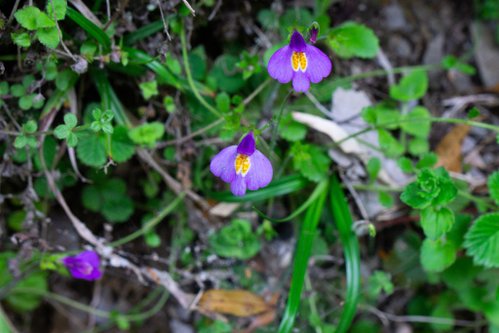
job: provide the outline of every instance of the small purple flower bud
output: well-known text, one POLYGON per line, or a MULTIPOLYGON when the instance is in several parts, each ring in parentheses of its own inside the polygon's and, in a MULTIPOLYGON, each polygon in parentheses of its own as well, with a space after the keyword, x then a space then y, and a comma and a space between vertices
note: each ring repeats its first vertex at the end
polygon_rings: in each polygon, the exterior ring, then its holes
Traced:
POLYGON ((77 279, 81 279, 91 281, 101 279, 102 273, 100 270, 100 259, 97 253, 93 251, 85 251, 75 256, 70 256, 66 257, 62 260, 63 264, 67 267, 73 277, 77 279))
POLYGON ((319 29, 317 25, 313 25, 309 31, 310 35, 310 37, 309 41, 313 44, 315 44, 316 43, 319 31, 319 29))

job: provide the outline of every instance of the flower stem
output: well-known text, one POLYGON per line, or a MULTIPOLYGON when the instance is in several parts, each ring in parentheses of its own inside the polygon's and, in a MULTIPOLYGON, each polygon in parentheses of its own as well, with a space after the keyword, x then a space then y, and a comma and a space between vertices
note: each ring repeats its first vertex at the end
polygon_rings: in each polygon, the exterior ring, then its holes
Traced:
POLYGON ((188 83, 194 95, 199 102, 210 112, 219 118, 223 117, 221 113, 214 107, 207 102, 201 95, 198 90, 193 80, 190 68, 187 51, 187 44, 186 39, 185 28, 183 24, 180 33, 181 45, 184 68, 187 78, 188 83))

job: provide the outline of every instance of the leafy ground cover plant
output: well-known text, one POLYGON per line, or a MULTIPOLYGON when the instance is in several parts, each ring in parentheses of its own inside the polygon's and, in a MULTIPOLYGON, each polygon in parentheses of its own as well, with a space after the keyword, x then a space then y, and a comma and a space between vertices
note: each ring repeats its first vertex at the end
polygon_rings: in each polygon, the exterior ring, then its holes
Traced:
POLYGON ((268 2, 235 5, 220 1, 160 1, 144 2, 43 0, 0 4, 0 155, 0 332, 100 332, 153 330, 179 332, 391 332, 407 329, 417 332, 499 332, 498 270, 499 264, 499 178, 497 148, 499 137, 497 88, 487 74, 498 70, 485 60, 497 58, 495 0, 480 1, 458 8, 450 0, 437 3, 438 11, 423 2, 410 5, 416 22, 408 20, 406 5, 322 0, 307 4, 268 2), (456 21, 464 31, 482 28, 489 33, 471 36, 456 32, 456 21), (423 26, 436 30, 435 39, 415 28, 423 26))

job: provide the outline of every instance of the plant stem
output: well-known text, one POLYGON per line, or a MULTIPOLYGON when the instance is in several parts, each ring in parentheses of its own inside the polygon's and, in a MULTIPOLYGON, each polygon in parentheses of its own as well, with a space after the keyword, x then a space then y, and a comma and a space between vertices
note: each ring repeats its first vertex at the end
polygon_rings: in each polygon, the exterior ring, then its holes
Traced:
POLYGON ((197 89, 193 80, 190 68, 187 51, 187 46, 185 30, 185 26, 183 24, 180 33, 181 44, 183 61, 184 65, 184 69, 186 74, 188 83, 191 90, 198 101, 210 112, 219 118, 223 118, 222 114, 206 101, 201 95, 197 89))
POLYGON ((117 247, 125 244, 143 235, 149 231, 155 226, 163 220, 169 213, 175 209, 178 204, 182 201, 185 195, 184 191, 177 196, 175 200, 158 213, 155 217, 152 218, 147 222, 138 230, 128 235, 109 244, 110 247, 117 247))

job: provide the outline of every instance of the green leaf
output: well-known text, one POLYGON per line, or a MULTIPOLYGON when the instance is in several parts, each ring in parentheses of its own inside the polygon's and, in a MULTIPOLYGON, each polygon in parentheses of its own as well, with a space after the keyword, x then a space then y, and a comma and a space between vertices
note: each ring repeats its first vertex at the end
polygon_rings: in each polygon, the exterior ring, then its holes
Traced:
POLYGON ((100 194, 98 188, 95 186, 85 186, 82 192, 82 203, 84 207, 94 212, 98 212, 102 206, 102 202, 100 194))
POLYGON ((410 134, 421 138, 425 138, 429 135, 431 126, 430 119, 431 116, 429 111, 425 108, 421 106, 416 106, 409 113, 404 116, 400 125, 403 131, 410 134))
POLYGON ((5 95, 7 95, 9 92, 9 83, 5 81, 1 82, 0 83, 0 96, 5 95))
POLYGON ((42 295, 38 294, 23 292, 17 292, 24 288, 31 288, 39 290, 43 292, 48 290, 47 277, 44 272, 37 272, 28 276, 17 283, 6 298, 6 302, 13 308, 21 313, 32 311, 37 308, 40 304, 42 300, 42 295))
POLYGON ((72 79, 75 75, 71 70, 67 69, 65 69, 65 70, 58 73, 56 78, 55 81, 56 86, 59 91, 66 91, 69 87, 69 85, 72 79))
POLYGON ((25 147, 28 141, 27 137, 24 135, 21 135, 17 136, 14 142, 14 147, 18 149, 21 149, 25 147))
POLYGON ((123 222, 127 221, 129 217, 133 214, 134 210, 134 206, 133 202, 129 197, 125 196, 114 196, 105 200, 102 206, 101 212, 104 216, 107 219, 111 222, 123 222))
POLYGON ((347 22, 331 30, 328 39, 329 44, 334 51, 339 56, 343 58, 359 57, 362 58, 374 58, 379 50, 379 40, 372 30, 364 25, 352 22, 347 22))
POLYGON ((111 137, 111 151, 112 159, 116 162, 121 163, 126 161, 130 159, 134 155, 135 151, 135 147, 133 143, 130 139, 128 135, 128 129, 123 126, 117 126, 114 131, 111 137))
POLYGON ((216 59, 213 67, 208 76, 207 80, 209 85, 213 88, 217 88, 229 94, 232 94, 237 92, 244 86, 245 82, 240 72, 232 70, 230 71, 226 70, 231 68, 234 69, 239 59, 232 55, 224 54, 216 59))
POLYGON ((437 196, 433 199, 432 204, 433 206, 440 205, 447 205, 456 198, 457 194, 457 189, 449 175, 447 171, 442 167, 440 167, 435 170, 435 174, 436 174, 438 178, 438 182, 439 192, 437 196))
POLYGON ((36 132, 38 128, 36 121, 32 120, 28 120, 27 122, 23 124, 22 128, 24 133, 32 134, 36 132))
POLYGON ((139 84, 142 94, 145 100, 149 100, 152 97, 158 95, 157 83, 156 79, 152 81, 144 82, 139 84))
POLYGON ((427 153, 429 149, 429 143, 427 138, 421 138, 415 137, 417 138, 413 138, 409 141, 408 150, 412 155, 418 156, 422 154, 427 153))
POLYGON ((106 162, 107 159, 105 146, 103 141, 100 136, 99 136, 94 133, 86 133, 79 135, 79 143, 77 147, 77 156, 83 164, 90 166, 97 167, 103 166, 106 162))
POLYGON ((43 12, 40 11, 36 18, 36 28, 39 32, 40 29, 49 28, 55 28, 56 25, 54 20, 52 19, 43 12))
POLYGON ((67 11, 67 16, 73 21, 77 24, 88 33, 88 34, 94 38, 104 47, 105 51, 110 50, 111 44, 110 38, 106 34, 105 32, 74 9, 68 6, 67 11))
POLYGON ((172 113, 175 111, 176 107, 174 100, 172 96, 164 96, 163 100, 163 104, 165 108, 165 109, 168 113, 172 113))
POLYGON ((455 221, 455 217, 453 211, 447 208, 436 209, 432 207, 427 207, 421 211, 421 225, 426 236, 431 239, 435 240, 441 237, 450 231, 455 221))
POLYGON ((227 93, 223 92, 216 96, 215 101, 217 109, 222 113, 228 113, 230 110, 230 106, 231 100, 230 102, 230 97, 227 93))
POLYGON ((401 170, 405 173, 412 173, 414 170, 414 168, 412 160, 406 157, 400 157, 397 161, 397 163, 401 170))
POLYGON ((46 9, 46 11, 49 17, 58 21, 63 20, 66 14, 67 6, 67 1, 65 0, 47 0, 46 9))
POLYGON ((299 171, 306 178, 315 182, 319 182, 327 176, 330 163, 330 159, 319 147, 307 144, 303 145, 297 141, 292 147, 292 151, 294 168, 299 171))
POLYGON ((428 152, 430 153, 426 153, 421 156, 419 161, 417 162, 416 167, 419 169, 430 168, 434 166, 437 162, 438 160, 438 156, 434 153, 432 152, 428 152))
POLYGON ((443 58, 441 63, 443 68, 448 69, 453 69, 458 71, 464 74, 470 75, 474 75, 476 73, 476 69, 472 66, 468 64, 462 62, 456 57, 451 55, 443 58))
POLYGON ((155 144, 164 134, 164 125, 159 122, 154 122, 150 123, 146 123, 134 128, 130 130, 128 134, 131 140, 136 144, 151 145, 155 144))
POLYGON ((394 286, 391 281, 391 277, 388 273, 381 271, 376 271, 368 278, 367 288, 367 295, 372 299, 376 299, 380 296, 383 291, 387 295, 391 295, 394 290, 394 286))
POLYGON ((23 85, 19 84, 15 84, 10 87, 11 94, 15 97, 20 97, 26 94, 26 89, 23 85))
POLYGON ((490 196, 499 206, 499 171, 496 171, 490 175, 487 182, 488 187, 490 196))
POLYGON ((73 129, 77 124, 77 117, 72 113, 66 113, 64 116, 64 123, 67 125, 68 129, 73 129))
POLYGON ((293 142, 300 141, 304 139, 306 135, 307 131, 307 127, 304 125, 293 120, 291 114, 286 114, 281 120, 278 130, 280 137, 288 141, 293 142))
POLYGON ((405 149, 403 145, 387 131, 383 129, 378 129, 378 136, 379 144, 381 148, 388 157, 397 157, 403 154, 405 149))
POLYGON ((408 74, 403 77, 399 83, 391 87, 390 88, 390 96, 395 99, 401 101, 406 102, 419 99, 424 96, 427 90, 428 86, 428 76, 426 71, 422 70, 413 70, 408 74))
POLYGON ((209 244, 211 249, 218 255, 223 257, 236 258, 244 260, 253 257, 259 252, 261 247, 260 242, 256 235, 252 231, 251 224, 249 221, 241 219, 233 219, 229 225, 224 227, 217 232, 209 237, 209 244))
POLYGON ((19 107, 23 110, 28 110, 32 108, 33 103, 33 99, 34 95, 30 94, 31 95, 25 95, 20 97, 18 103, 19 107))
POLYGON ((369 178, 371 182, 376 180, 381 169, 381 160, 377 157, 373 157, 368 160, 366 167, 367 171, 369 175, 369 178))
POLYGON ((59 34, 57 28, 53 27, 54 28, 45 28, 37 30, 36 35, 36 36, 41 43, 47 47, 54 49, 57 47, 60 41, 59 34))
POLYGON ((65 125, 61 124, 56 127, 54 131, 54 135, 59 139, 66 139, 69 135, 71 132, 69 128, 65 125))
POLYGON ((381 205, 387 208, 389 208, 393 207, 394 203, 394 200, 392 194, 388 192, 384 192, 382 191, 378 193, 378 199, 381 205))
POLYGON ((421 249, 421 263, 424 269, 429 272, 441 272, 453 264, 456 258, 456 253, 457 249, 453 243, 448 241, 446 242, 439 240, 434 241, 430 239, 424 239, 421 249))
POLYGON ((76 134, 72 132, 70 132, 67 137, 66 139, 67 145, 68 147, 73 148, 77 146, 78 142, 78 138, 76 134))
POLYGON ((472 256, 475 263, 487 267, 499 267, 499 213, 490 213, 481 216, 475 220, 473 224, 465 236, 465 240, 463 245, 467 250, 468 255, 472 256))
POLYGON ((151 231, 152 232, 149 232, 144 235, 144 239, 146 243, 149 247, 154 248, 159 247, 161 244, 161 240, 160 236, 156 233, 151 231))
POLYGON ((14 15, 18 23, 24 28, 28 30, 36 30, 38 27, 37 22, 37 18, 42 12, 36 7, 32 6, 28 6, 21 9, 17 10, 15 14, 14 15))
POLYGON ((31 41, 30 36, 28 33, 24 32, 15 32, 10 34, 13 42, 17 45, 21 47, 25 47, 26 48, 30 46, 31 45, 31 41))

